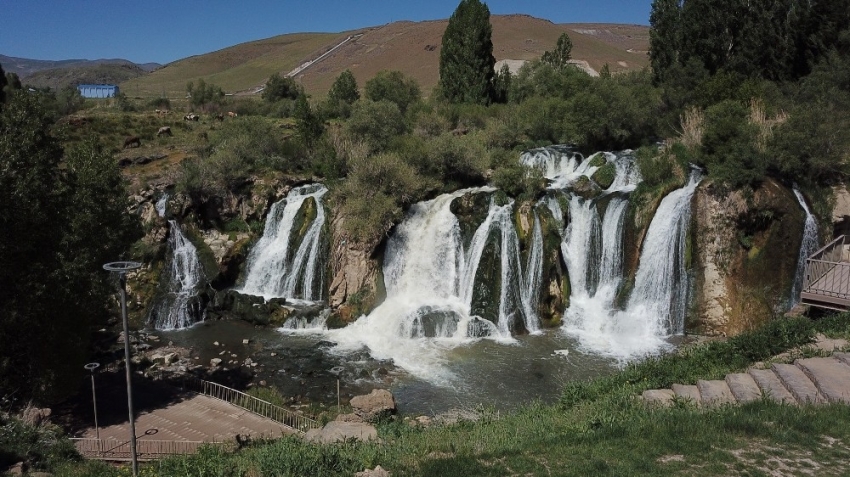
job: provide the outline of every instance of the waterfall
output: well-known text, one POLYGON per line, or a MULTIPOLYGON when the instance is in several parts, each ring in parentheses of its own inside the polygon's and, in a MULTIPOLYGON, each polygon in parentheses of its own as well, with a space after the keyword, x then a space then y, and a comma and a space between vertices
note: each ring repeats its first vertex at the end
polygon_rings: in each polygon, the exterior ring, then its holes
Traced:
POLYGON ((815 217, 810 211, 804 197, 795 184, 793 187, 793 191, 799 203, 806 215, 803 235, 799 252, 797 267, 794 280, 792 287, 789 308, 795 306, 800 300, 805 271, 806 259, 814 253, 818 248, 818 242, 819 236, 817 224, 815 217))
MULTIPOLYGON (((574 286, 570 306, 566 312, 564 328, 567 332, 578 337, 584 348, 622 360, 653 352, 666 346, 663 337, 683 332, 687 303, 688 277, 684 262, 691 198, 701 178, 700 172, 693 170, 686 186, 672 192, 662 199, 646 233, 633 289, 624 310, 616 310, 613 306, 619 284, 622 252, 621 238, 614 238, 622 233, 622 216, 626 204, 613 201, 609 204, 603 224, 603 257, 600 263, 600 286, 592 296, 589 289, 574 286)), ((568 263, 571 281, 575 273, 568 263)))
POLYGON ((544 148, 536 149, 523 153, 520 159, 520 163, 528 167, 540 169, 545 177, 551 181, 550 189, 564 189, 582 176, 590 177, 599 167, 590 165, 593 161, 589 158, 585 160, 580 154, 562 146, 552 146, 544 148))
POLYGON ((166 191, 158 200, 155 205, 155 209, 159 217, 165 217, 166 213, 167 202, 170 196, 166 191))
POLYGON ((286 198, 273 204, 267 218, 263 234, 251 251, 247 260, 246 277, 240 293, 261 296, 267 299, 284 297, 314 301, 322 299, 323 283, 323 271, 321 261, 322 246, 321 235, 325 222, 325 212, 321 200, 328 189, 320 184, 313 184, 292 189, 286 198), (298 221, 307 219, 303 208, 307 199, 312 199, 315 207, 315 216, 310 223, 299 226, 298 221))
POLYGON ((464 243, 459 220, 451 210, 452 202, 466 195, 493 193, 492 187, 456 191, 412 206, 387 243, 383 268, 387 294, 386 300, 371 312, 343 330, 335 330, 328 332, 342 350, 366 346, 376 359, 390 359, 413 374, 430 380, 439 379, 444 351, 474 339, 483 338, 511 341, 511 327, 520 323, 533 333, 539 326, 535 308, 542 265, 542 232, 537 221, 532 232, 532 244, 525 266, 530 272, 523 274, 518 239, 512 218, 513 201, 499 206, 491 196, 487 215, 477 227, 468 243, 464 243), (478 284, 476 277, 483 254, 491 245, 496 247, 500 282, 497 316, 473 316, 473 303, 478 284))
POLYGON ((167 265, 167 291, 157 305, 153 307, 150 320, 156 329, 163 330, 169 330, 185 328, 196 322, 204 320, 204 307, 197 295, 203 276, 196 248, 184 235, 178 223, 173 220, 169 220, 169 226, 170 234, 168 242, 168 246, 171 251, 171 257, 167 265))

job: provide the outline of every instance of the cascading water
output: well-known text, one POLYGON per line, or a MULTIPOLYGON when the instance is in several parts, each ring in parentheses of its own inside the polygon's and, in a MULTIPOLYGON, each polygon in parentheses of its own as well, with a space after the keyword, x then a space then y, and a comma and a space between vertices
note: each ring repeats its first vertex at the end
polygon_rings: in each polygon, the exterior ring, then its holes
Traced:
POLYGON ((552 182, 549 188, 554 189, 564 189, 583 176, 589 177, 599 168, 590 164, 594 161, 589 159, 585 160, 580 154, 564 146, 551 146, 544 148, 531 150, 521 154, 520 161, 525 166, 542 170, 545 177, 552 182))
POLYGON ((522 273, 518 239, 512 220, 513 202, 499 205, 491 198, 486 217, 476 229, 469 243, 464 243, 458 218, 451 210, 451 203, 462 196, 494 192, 492 187, 457 191, 414 205, 388 241, 383 269, 387 292, 387 299, 367 316, 362 317, 344 330, 336 330, 328 332, 342 351, 367 346, 375 359, 390 359, 413 374, 431 380, 441 380, 444 351, 479 337, 511 341, 511 329, 521 323, 528 331, 535 332, 539 327, 534 308, 542 263, 542 233, 537 223, 532 233, 532 246, 525 266, 532 271, 527 275, 522 273), (500 282, 498 315, 482 317, 472 315, 480 262, 485 251, 495 241, 498 245, 499 278, 500 282))
POLYGON ((328 189, 320 183, 294 188, 285 198, 272 206, 267 218, 263 235, 251 251, 247 261, 247 270, 244 286, 238 291, 241 293, 262 296, 267 299, 284 297, 314 301, 322 299, 323 283, 323 270, 321 262, 322 246, 321 236, 325 221, 325 212, 321 200, 328 189), (307 199, 312 199, 315 210, 315 216, 309 224, 297 227, 297 220, 306 220, 303 208, 307 199))
POLYGON ((166 192, 159 198, 155 205, 155 209, 159 217, 165 217, 166 213, 168 199, 170 198, 170 195, 166 192))
MULTIPOLYGON (((625 310, 614 310, 613 303, 621 276, 622 238, 612 238, 620 235, 625 205, 613 201, 609 204, 603 224, 603 258, 600 262, 600 286, 591 296, 590 289, 574 286, 565 318, 565 330, 578 338, 584 348, 622 360, 654 352, 666 346, 664 336, 683 332, 687 300, 688 279, 684 261, 687 231, 690 218, 690 201, 702 175, 695 169, 684 187, 668 194, 661 202, 647 230, 633 289, 625 310)), ((575 274, 568 261, 571 281, 575 274)))
POLYGON ((804 278, 806 259, 814 253, 818 248, 819 236, 816 218, 812 214, 802 194, 798 189, 794 184, 793 191, 799 203, 806 215, 804 230, 799 253, 797 267, 791 293, 789 309, 799 303, 804 278))
POLYGON ((171 257, 167 265, 167 279, 168 289, 156 305, 152 309, 150 320, 157 330, 170 330, 186 328, 198 321, 203 321, 205 312, 203 304, 197 295, 203 281, 203 275, 195 246, 186 238, 177 222, 173 220, 168 220, 170 233, 168 246, 171 251, 171 257))

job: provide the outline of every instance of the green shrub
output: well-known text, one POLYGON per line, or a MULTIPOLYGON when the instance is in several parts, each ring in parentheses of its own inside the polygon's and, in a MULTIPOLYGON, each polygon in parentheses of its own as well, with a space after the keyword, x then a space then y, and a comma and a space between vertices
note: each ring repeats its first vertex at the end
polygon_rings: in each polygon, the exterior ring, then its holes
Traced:
POLYGON ((419 87, 415 80, 405 76, 401 71, 380 71, 365 84, 365 97, 374 102, 388 101, 396 105, 401 113, 405 114, 408 109, 414 104, 421 100, 421 92, 419 87))
POLYGON ((385 100, 377 102, 367 100, 355 102, 349 121, 345 124, 347 131, 355 137, 368 142, 371 146, 373 151, 381 151, 386 149, 393 137, 398 136, 406 131, 406 126, 403 115, 396 104, 385 100))

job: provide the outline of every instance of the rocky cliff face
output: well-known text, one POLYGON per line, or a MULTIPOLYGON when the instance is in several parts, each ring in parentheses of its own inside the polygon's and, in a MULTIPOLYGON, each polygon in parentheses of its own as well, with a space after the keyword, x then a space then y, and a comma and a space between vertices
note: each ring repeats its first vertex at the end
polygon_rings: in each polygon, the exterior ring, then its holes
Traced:
POLYGON ((333 212, 330 224, 331 243, 330 259, 328 265, 331 279, 329 289, 329 305, 336 310, 333 320, 329 320, 329 326, 339 326, 353 320, 377 306, 385 297, 379 257, 381 251, 370 245, 354 242, 343 232, 345 217, 333 212))
POLYGON ((733 335, 757 326, 777 313, 785 311, 795 273, 805 216, 790 189, 769 178, 750 194, 739 191, 728 191, 709 181, 702 182, 694 196, 692 255, 696 286, 689 329, 712 335, 733 335))

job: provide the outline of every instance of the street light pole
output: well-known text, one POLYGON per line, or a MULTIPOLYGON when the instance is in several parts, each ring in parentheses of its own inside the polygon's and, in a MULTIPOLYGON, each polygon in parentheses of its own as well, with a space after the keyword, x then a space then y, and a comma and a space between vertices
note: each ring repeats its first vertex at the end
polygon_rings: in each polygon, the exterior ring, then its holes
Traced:
POLYGON ((125 262, 111 262, 102 266, 106 271, 118 273, 120 288, 120 299, 124 333, 125 363, 130 434, 130 443, 132 462, 132 473, 134 477, 138 477, 138 466, 136 446, 136 439, 131 378, 132 377, 131 366, 129 327, 127 315, 126 296, 126 275, 128 271, 139 269, 142 263, 136 262, 125 262))
POLYGON ((94 362, 93 363, 89 363, 84 366, 86 370, 90 371, 92 387, 93 408, 94 412, 94 419, 96 431, 96 438, 100 441, 99 432, 99 428, 97 416, 96 394, 95 385, 94 372, 101 364, 94 362))

